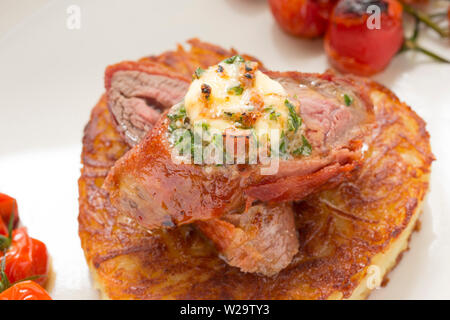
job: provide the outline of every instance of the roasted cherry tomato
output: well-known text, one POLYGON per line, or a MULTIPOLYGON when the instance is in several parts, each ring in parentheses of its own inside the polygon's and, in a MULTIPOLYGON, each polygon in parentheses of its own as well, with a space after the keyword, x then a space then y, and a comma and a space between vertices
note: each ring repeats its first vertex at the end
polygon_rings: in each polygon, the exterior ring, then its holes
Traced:
POLYGON ((396 0, 374 0, 370 1, 360 0, 340 0, 333 10, 330 20, 329 26, 325 38, 325 48, 331 64, 337 69, 342 72, 347 72, 366 76, 374 74, 384 69, 401 47, 404 39, 402 23, 402 5, 396 0), (367 12, 370 5, 378 6, 379 10, 367 12))
POLYGON ((40 284, 45 283, 49 267, 47 250, 45 244, 38 240, 29 237, 25 228, 19 228, 13 231, 12 242, 6 254, 6 265, 5 272, 10 282, 13 283, 34 276, 41 275, 45 276, 34 280, 40 284))
POLYGON ((0 193, 0 219, 2 219, 6 226, 8 224, 12 213, 14 213, 14 226, 17 226, 18 220, 19 220, 17 203, 15 199, 5 194, 0 193))
POLYGON ((268 0, 274 17, 283 30, 293 35, 302 37, 311 38, 317 37, 324 34, 328 25, 329 16, 333 7, 337 0, 268 0))
POLYGON ((4 220, 0 219, 0 235, 7 236, 8 234, 8 229, 6 225, 3 221, 4 220))
POLYGON ((46 290, 37 283, 33 281, 24 281, 13 285, 1 293, 0 294, 0 300, 52 300, 46 290))

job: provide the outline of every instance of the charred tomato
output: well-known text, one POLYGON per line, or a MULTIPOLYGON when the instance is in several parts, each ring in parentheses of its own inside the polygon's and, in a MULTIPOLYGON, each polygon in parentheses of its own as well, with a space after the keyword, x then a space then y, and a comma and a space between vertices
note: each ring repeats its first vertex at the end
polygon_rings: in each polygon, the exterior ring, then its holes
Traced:
POLYGON ((367 76, 372 75, 384 69, 401 47, 404 39, 402 21, 403 6, 396 0, 340 0, 331 13, 330 23, 325 38, 325 49, 331 64, 341 72, 367 76))
POLYGON ((274 17, 283 30, 290 34, 301 37, 310 38, 318 37, 323 35, 327 29, 329 17, 332 9, 337 0, 269 0, 271 10, 274 17))

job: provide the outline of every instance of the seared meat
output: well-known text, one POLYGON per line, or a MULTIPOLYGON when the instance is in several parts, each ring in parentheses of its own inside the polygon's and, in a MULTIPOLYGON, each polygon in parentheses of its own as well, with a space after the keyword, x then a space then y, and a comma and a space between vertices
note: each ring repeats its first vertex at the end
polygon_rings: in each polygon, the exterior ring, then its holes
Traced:
POLYGON ((303 74, 295 72, 267 72, 268 75, 279 81, 290 94, 293 100, 297 100, 301 106, 299 112, 306 128, 306 136, 312 147, 313 154, 309 157, 280 162, 280 168, 277 174, 273 176, 252 176, 253 181, 246 187, 245 192, 249 197, 263 201, 276 201, 299 200, 316 191, 327 183, 327 188, 340 182, 346 172, 350 172, 354 168, 361 156, 362 138, 369 133, 374 121, 372 106, 367 101, 367 97, 363 85, 356 90, 356 86, 350 78, 343 78, 330 73, 322 75, 309 74, 303 74), (352 100, 350 106, 346 106, 339 98, 345 96, 352 100))
POLYGON ((338 76, 331 72, 323 74, 305 74, 297 72, 265 72, 272 78, 280 82, 293 98, 299 102, 301 106, 299 112, 306 126, 308 138, 314 150, 320 151, 324 154, 348 147, 348 141, 368 132, 360 132, 367 129, 368 127, 361 127, 369 122, 373 123, 374 117, 372 104, 369 99, 366 87, 349 77, 338 76))
MULTIPOLYGON (((360 158, 361 140, 372 120, 372 109, 354 90, 351 84, 339 82, 339 78, 329 74, 321 76, 296 73, 284 73, 268 72, 270 76, 278 80, 300 106, 299 112, 303 119, 306 129, 305 134, 312 146, 312 156, 280 161, 278 172, 274 175, 264 175, 260 173, 261 166, 239 165, 220 167, 173 163, 167 137, 168 119, 164 116, 156 126, 142 142, 116 163, 105 183, 113 205, 134 217, 145 227, 151 229, 175 226, 198 221, 197 225, 216 245, 219 251, 230 265, 237 266, 243 271, 273 275, 288 265, 299 247, 290 204, 280 204, 269 208, 265 203, 246 209, 254 200, 269 201, 285 201, 300 200, 318 190, 336 185, 357 165, 360 158), (344 92, 352 96, 352 107, 346 106, 337 98, 344 92), (277 236, 263 239, 276 229, 277 236), (262 223, 252 225, 257 217, 262 223), (332 83, 330 77, 336 78, 332 83)), ((158 75, 130 69, 107 74, 111 80, 108 89, 109 106, 130 144, 137 142, 144 132, 153 126, 161 111, 172 101, 178 100, 186 81, 180 79, 177 86, 174 75, 167 80, 158 75), (159 102, 158 108, 150 107, 145 103, 150 96, 159 102), (176 88, 177 95, 165 93, 171 86, 176 88), (144 109, 148 114, 142 116, 144 109), (162 85, 155 82, 162 81, 162 85)))
POLYGON ((104 184, 104 188, 110 193, 110 198, 114 206, 124 213, 128 213, 148 229, 157 229, 163 227, 172 227, 197 221, 217 218, 227 212, 244 210, 245 198, 243 192, 237 192, 240 188, 240 182, 242 178, 237 166, 227 167, 215 167, 210 170, 203 166, 173 162, 166 133, 168 124, 168 118, 164 116, 142 141, 116 162, 104 184))
POLYGON ((263 274, 269 276, 276 274, 287 266, 298 251, 299 245, 291 202, 277 205, 268 205, 262 204, 254 205, 243 213, 225 215, 220 219, 214 219, 195 223, 215 244, 229 265, 238 267, 243 271, 263 274))
POLYGON ((106 72, 106 87, 108 95, 108 107, 119 125, 119 130, 124 136, 128 144, 132 146, 139 142, 142 138, 160 118, 162 112, 177 103, 184 97, 190 82, 187 78, 182 76, 151 62, 140 63, 130 62, 123 62, 116 65, 110 66, 106 72))
POLYGON ((339 77, 332 74, 316 75, 305 75, 298 73, 285 73, 285 77, 286 89, 292 97, 300 102, 300 113, 304 118, 306 129, 305 134, 311 143, 313 150, 310 156, 280 161, 280 169, 275 175, 261 175, 260 165, 231 165, 220 167, 173 163, 171 155, 171 149, 167 133, 169 122, 168 118, 163 116, 153 130, 135 147, 117 162, 111 170, 105 183, 105 187, 110 193, 111 200, 114 206, 123 212, 128 212, 149 229, 173 226, 221 217, 223 214, 241 210, 247 202, 255 200, 270 201, 286 201, 299 200, 329 184, 334 185, 343 180, 346 176, 358 163, 361 158, 362 141, 373 120, 371 107, 351 83, 341 83, 339 77), (351 106, 346 106, 336 98, 343 93, 352 96, 353 102, 351 106), (310 110, 320 110, 316 112, 307 112, 310 110))

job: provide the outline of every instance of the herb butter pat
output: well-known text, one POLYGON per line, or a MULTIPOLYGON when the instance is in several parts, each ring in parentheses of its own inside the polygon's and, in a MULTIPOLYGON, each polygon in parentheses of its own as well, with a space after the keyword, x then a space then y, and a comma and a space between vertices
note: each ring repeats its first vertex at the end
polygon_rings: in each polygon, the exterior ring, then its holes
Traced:
POLYGON ((281 131, 288 130, 289 126, 290 112, 285 103, 287 94, 282 85, 259 71, 257 62, 246 62, 241 56, 235 56, 225 60, 220 63, 201 72, 197 72, 195 77, 186 95, 184 103, 187 115, 192 123, 199 121, 208 123, 211 127, 222 131, 229 129, 254 129, 257 135, 261 135, 272 129, 277 129, 281 131))
MULTIPOLYGON (((188 130, 191 139, 171 134, 169 138, 174 146, 188 149, 186 144, 191 142, 196 135, 202 134, 199 142, 203 147, 218 141, 223 147, 222 138, 226 136, 236 137, 243 136, 255 141, 258 148, 286 158, 293 156, 309 156, 311 152, 311 146, 303 134, 302 120, 298 113, 298 99, 291 100, 282 85, 258 70, 258 63, 244 60, 241 56, 236 55, 206 69, 197 68, 193 76, 193 80, 183 102, 173 107, 168 116, 170 120, 169 134, 178 129, 188 130)), ((191 152, 196 148, 191 148, 191 152)))

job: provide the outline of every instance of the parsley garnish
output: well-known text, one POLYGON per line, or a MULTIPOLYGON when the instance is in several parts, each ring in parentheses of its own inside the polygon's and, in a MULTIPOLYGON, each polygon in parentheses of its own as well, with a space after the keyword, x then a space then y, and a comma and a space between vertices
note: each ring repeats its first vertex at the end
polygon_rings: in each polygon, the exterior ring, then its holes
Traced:
POLYGON ((186 110, 184 104, 179 108, 172 113, 168 114, 167 116, 170 120, 170 122, 168 126, 168 132, 171 133, 175 131, 178 127, 176 122, 179 120, 183 120, 186 124, 186 121, 189 122, 189 118, 187 118, 186 114, 186 110))
POLYGON ((206 131, 208 131, 210 126, 208 123, 202 122, 202 129, 206 131))
POLYGON ((346 105, 346 106, 350 106, 353 102, 353 98, 346 94, 344 94, 344 101, 346 105))
POLYGON ((275 111, 272 111, 269 116, 270 121, 271 120, 275 120, 276 121, 281 114, 275 111))
POLYGON ((282 157, 286 156, 287 150, 287 139, 285 134, 283 130, 280 137, 280 140, 279 153, 282 157))
POLYGON ((195 76, 198 80, 201 76, 205 71, 205 70, 200 67, 198 67, 195 71, 195 76))
POLYGON ((245 62, 245 59, 239 55, 235 55, 235 56, 230 57, 224 60, 224 62, 228 64, 232 64, 236 62, 245 62))
POLYGON ((176 113, 168 114, 167 117, 168 118, 172 121, 176 121, 182 119, 186 116, 186 110, 184 107, 184 106, 179 109, 178 110, 176 113))
POLYGON ((169 134, 170 133, 171 133, 177 129, 177 126, 173 123, 171 122, 168 127, 169 134))
POLYGON ((180 145, 183 141, 184 140, 184 136, 180 136, 178 140, 176 141, 174 145, 176 146, 180 145))
POLYGON ((169 114, 166 116, 172 121, 176 121, 180 119, 183 119, 186 115, 186 110, 184 105, 180 107, 175 113, 169 114))
POLYGON ((297 149, 293 151, 293 154, 298 155, 308 156, 311 155, 312 150, 312 146, 311 145, 304 135, 302 135, 302 146, 297 149))
POLYGON ((285 104, 289 111, 289 115, 288 124, 289 131, 292 131, 297 132, 298 129, 301 125, 302 121, 300 117, 297 114, 295 110, 295 106, 286 99, 285 102, 285 104))
POLYGON ((180 134, 175 137, 177 139, 174 143, 174 147, 179 151, 177 152, 182 152, 184 153, 186 151, 190 152, 192 158, 194 155, 194 135, 190 129, 187 129, 182 132, 178 133, 180 134))
POLYGON ((243 89, 241 85, 239 85, 228 89, 228 93, 233 93, 235 95, 242 95, 244 89, 243 89))
POLYGON ((272 120, 277 120, 277 118, 281 115, 280 113, 275 111, 272 104, 269 106, 264 108, 263 110, 268 113, 269 113, 269 119, 272 120))

